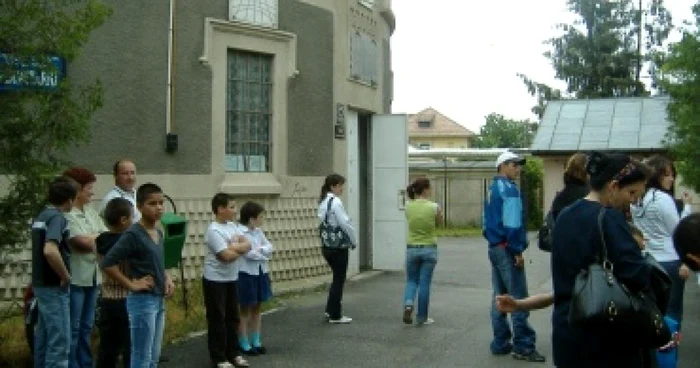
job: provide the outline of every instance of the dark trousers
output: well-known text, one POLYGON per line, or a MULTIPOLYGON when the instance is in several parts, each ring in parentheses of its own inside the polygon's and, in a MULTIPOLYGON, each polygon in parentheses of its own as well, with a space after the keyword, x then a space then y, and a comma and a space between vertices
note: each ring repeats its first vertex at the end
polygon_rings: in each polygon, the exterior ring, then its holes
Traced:
POLYGON ((100 309, 98 327, 100 339, 97 363, 97 368, 113 368, 117 366, 118 356, 122 354, 123 367, 130 367, 130 338, 129 321, 126 306, 126 299, 109 299, 101 298, 99 302, 100 309))
POLYGON ((336 320, 342 318, 342 300, 344 284, 345 283, 349 256, 349 249, 338 249, 322 248, 322 253, 330 268, 331 268, 333 277, 329 292, 326 308, 326 313, 329 315, 330 319, 336 320))
POLYGON ((233 358, 240 355, 237 333, 240 318, 239 316, 236 283, 235 281, 227 282, 223 282, 211 281, 203 278, 203 287, 208 328, 208 345, 211 361, 216 364, 226 361, 233 361, 233 358))

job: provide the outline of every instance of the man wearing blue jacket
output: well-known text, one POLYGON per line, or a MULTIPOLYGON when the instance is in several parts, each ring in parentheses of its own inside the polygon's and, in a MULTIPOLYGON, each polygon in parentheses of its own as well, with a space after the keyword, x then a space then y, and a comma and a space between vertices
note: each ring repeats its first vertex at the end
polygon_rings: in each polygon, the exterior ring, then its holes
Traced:
POLYGON ((535 350, 536 334, 528 322, 529 313, 524 311, 512 312, 512 333, 507 314, 498 312, 495 305, 495 296, 509 294, 516 299, 528 297, 528 291, 525 271, 523 253, 528 246, 526 224, 522 198, 519 189, 514 181, 519 177, 521 169, 526 160, 511 152, 506 151, 500 155, 496 161, 498 172, 491 183, 487 200, 484 207, 483 234, 489 245, 488 253, 492 268, 492 280, 494 295, 491 306, 491 317, 494 336, 490 346, 492 354, 503 355, 512 353, 513 358, 531 362, 544 362, 545 358, 535 350))

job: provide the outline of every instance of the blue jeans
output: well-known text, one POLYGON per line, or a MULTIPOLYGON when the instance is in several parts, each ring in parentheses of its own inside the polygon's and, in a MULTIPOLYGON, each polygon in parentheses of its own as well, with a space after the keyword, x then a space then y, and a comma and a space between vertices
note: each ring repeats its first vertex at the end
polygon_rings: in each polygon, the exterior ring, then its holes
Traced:
POLYGON ((508 353, 512 350, 521 354, 528 354, 535 350, 536 334, 528 322, 529 312, 513 312, 511 316, 513 328, 512 333, 507 314, 499 312, 495 306, 495 295, 511 294, 515 299, 528 298, 527 280, 524 267, 515 267, 515 257, 504 248, 497 246, 489 247, 489 257, 492 268, 493 299, 491 305, 491 318, 494 336, 490 346, 492 353, 497 354, 508 353))
POLYGON ((162 295, 156 295, 148 293, 130 293, 127 298, 127 311, 129 316, 129 320, 131 340, 131 368, 155 368, 159 360, 160 356, 163 334, 165 312, 164 299, 162 295))
POLYGON ((406 255, 406 267, 407 279, 404 296, 404 306, 413 306, 416 293, 418 293, 418 305, 416 319, 418 323, 426 322, 428 315, 431 283, 433 272, 437 262, 438 254, 437 247, 431 247, 427 248, 407 248, 406 255))
POLYGON ((70 368, 93 368, 93 360, 91 350, 91 335, 94 324, 96 304, 98 295, 98 286, 86 287, 71 285, 70 290, 70 321, 71 327, 70 368))
POLYGON ((665 315, 672 318, 679 324, 678 328, 679 330, 682 323, 683 311, 683 304, 685 281, 679 277, 679 270, 682 263, 679 259, 678 261, 658 262, 669 275, 672 281, 669 300, 667 310, 665 315))
POLYGON ((70 339, 70 317, 69 313, 70 303, 69 295, 70 291, 70 287, 34 287, 33 290, 38 302, 38 318, 35 333, 34 368, 69 368, 70 339))

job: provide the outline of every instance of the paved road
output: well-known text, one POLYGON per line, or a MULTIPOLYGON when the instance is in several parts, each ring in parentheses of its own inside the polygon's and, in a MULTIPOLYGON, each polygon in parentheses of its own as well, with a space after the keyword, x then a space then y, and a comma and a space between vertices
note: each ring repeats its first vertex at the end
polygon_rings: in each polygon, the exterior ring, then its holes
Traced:
MULTIPOLYGON (((349 283, 346 287, 344 310, 356 320, 351 325, 330 325, 324 322, 325 293, 313 293, 290 300, 287 307, 263 317, 263 341, 269 350, 269 355, 249 358, 253 367, 498 367, 551 366, 550 321, 551 309, 532 312, 530 321, 538 332, 537 349, 549 359, 546 364, 520 362, 508 357, 494 357, 489 352, 491 329, 488 309, 491 296, 490 285, 490 272, 485 247, 479 238, 446 238, 440 240, 440 253, 432 290, 430 316, 436 320, 435 324, 418 328, 402 324, 401 319, 404 273, 391 272, 349 283)), ((698 367, 700 356, 700 289, 694 281, 687 284, 684 347, 680 368, 698 367)), ((164 349, 171 361, 163 367, 209 367, 205 337, 198 337, 164 349)), ((551 291, 551 281, 549 277, 548 255, 533 248, 526 255, 530 293, 551 291)))

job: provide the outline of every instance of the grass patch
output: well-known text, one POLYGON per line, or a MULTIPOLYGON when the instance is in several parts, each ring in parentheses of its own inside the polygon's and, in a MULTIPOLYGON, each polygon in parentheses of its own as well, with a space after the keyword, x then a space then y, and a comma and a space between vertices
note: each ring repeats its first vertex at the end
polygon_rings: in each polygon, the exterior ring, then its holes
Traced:
MULTIPOLYGON (((183 302, 183 295, 181 285, 178 285, 174 296, 166 300, 166 317, 164 333, 164 345, 171 344, 186 338, 193 333, 206 330, 206 318, 201 280, 194 280, 187 289, 188 309, 186 314, 183 302)), ((31 358, 29 348, 25 339, 24 320, 21 309, 16 305, 6 312, 6 317, 0 320, 0 367, 30 367, 31 358)), ((278 307, 284 303, 278 298, 274 298, 270 301, 263 304, 263 311, 269 310, 278 307)), ((96 325, 93 331, 93 357, 96 358, 99 341, 96 325)))
POLYGON ((481 236, 482 234, 482 229, 477 227, 450 227, 442 228, 443 227, 435 229, 438 237, 458 237, 481 236))
POLYGON ((7 313, 0 322, 0 366, 5 367, 30 367, 30 351, 25 339, 24 320, 21 309, 15 305, 7 313))

